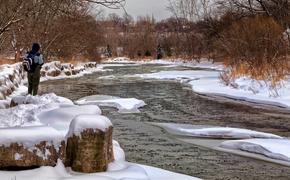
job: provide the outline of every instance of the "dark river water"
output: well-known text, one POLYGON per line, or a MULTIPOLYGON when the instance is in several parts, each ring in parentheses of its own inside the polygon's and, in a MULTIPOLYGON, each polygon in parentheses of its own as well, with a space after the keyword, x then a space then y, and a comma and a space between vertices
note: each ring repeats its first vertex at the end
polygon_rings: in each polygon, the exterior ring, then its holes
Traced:
POLYGON ((66 79, 42 82, 41 87, 42 93, 53 92, 61 96, 76 100, 85 96, 98 94, 132 98, 132 97, 144 100, 148 105, 141 109, 141 113, 137 114, 119 114, 116 110, 108 108, 103 108, 103 114, 109 117, 112 121, 114 125, 114 137, 121 145, 125 152, 128 161, 149 165, 205 179, 214 179, 237 180, 241 179, 250 180, 290 179, 290 167, 274 164, 267 162, 243 157, 213 150, 186 143, 180 142, 160 128, 151 125, 147 122, 178 123, 185 123, 197 125, 211 125, 226 126, 244 128, 290 137, 290 113, 282 109, 270 108, 254 107, 243 103, 200 95, 196 94, 188 87, 179 83, 171 81, 149 80, 134 78, 123 78, 124 75, 147 73, 163 70, 185 70, 190 68, 178 67, 169 67, 158 65, 144 65, 140 66, 108 67, 114 71, 100 72, 74 79, 66 79), (100 76, 115 75, 114 79, 99 79, 100 76))

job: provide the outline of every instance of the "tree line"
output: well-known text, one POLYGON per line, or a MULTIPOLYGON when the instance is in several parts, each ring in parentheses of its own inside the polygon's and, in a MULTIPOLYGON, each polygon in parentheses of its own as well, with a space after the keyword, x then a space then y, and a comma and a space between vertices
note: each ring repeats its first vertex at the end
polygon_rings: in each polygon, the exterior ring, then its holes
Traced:
POLYGON ((283 79, 288 75, 290 70, 289 59, 290 29, 289 31, 290 15, 290 0, 233 0, 229 1, 221 0, 169 0, 170 4, 169 8, 176 18, 184 18, 194 23, 198 33, 194 34, 200 36, 199 41, 200 48, 194 47, 197 49, 201 49, 203 54, 207 55, 215 60, 223 61, 228 67, 228 72, 224 73, 221 78, 228 83, 237 76, 242 75, 247 75, 255 79, 271 81, 274 88, 276 83, 283 79))
POLYGON ((92 5, 99 5, 112 8, 117 8, 121 7, 124 0, 40 0, 0 0, 0 55, 8 55, 15 54, 15 60, 19 59, 20 55, 30 47, 33 42, 39 42, 42 47, 42 51, 46 58, 69 59, 75 58, 78 56, 93 59, 91 60, 97 59, 98 55, 97 48, 100 44, 101 34, 101 30, 97 20, 99 13, 92 5))
POLYGON ((98 60, 103 56, 126 56, 137 59, 146 57, 151 58, 157 58, 158 51, 162 50, 162 57, 169 58, 197 59, 201 57, 207 57, 218 61, 222 61, 229 67, 229 71, 223 74, 222 79, 229 82, 233 78, 242 74, 251 76, 256 79, 266 79, 272 81, 274 85, 288 75, 290 68, 288 54, 289 54, 290 34, 289 24, 290 20, 290 0, 233 0, 229 1, 221 0, 168 0, 167 9, 171 12, 172 17, 158 22, 151 16, 140 17, 136 19, 125 13, 121 16, 114 14, 106 16, 94 5, 101 5, 112 8, 121 8, 125 0, 64 0, 60 1, 54 0, 0 0, 0 54, 15 54, 15 60, 34 42, 40 42, 42 46, 42 51, 48 59, 70 60, 75 59, 80 60, 85 59, 98 60))

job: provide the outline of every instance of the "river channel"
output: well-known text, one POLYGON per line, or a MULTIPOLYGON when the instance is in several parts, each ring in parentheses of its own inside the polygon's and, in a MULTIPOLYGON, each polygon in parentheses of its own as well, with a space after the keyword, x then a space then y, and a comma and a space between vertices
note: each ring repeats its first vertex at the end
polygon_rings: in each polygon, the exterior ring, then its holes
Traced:
POLYGON ((210 179, 237 180, 241 179, 250 180, 290 179, 290 167, 280 165, 213 150, 179 141, 174 136, 170 135, 160 128, 152 125, 149 123, 184 123, 196 125, 211 125, 226 126, 250 129, 290 137, 290 111, 277 108, 255 106, 241 102, 203 95, 196 94, 187 86, 174 81, 154 80, 147 80, 139 78, 127 78, 123 75, 128 75, 155 72, 163 70, 194 70, 193 68, 183 67, 177 67, 161 65, 141 65, 137 66, 131 65, 126 66, 107 67, 112 71, 98 72, 73 79, 65 79, 48 81, 41 83, 41 93, 53 92, 59 95, 75 100, 87 96, 98 94, 140 99, 146 102, 147 106, 141 109, 141 113, 135 114, 119 114, 116 109, 108 108, 102 108, 103 114, 109 117, 114 125, 114 139, 120 143, 125 152, 128 161, 157 167, 176 172, 186 174, 204 179, 210 179), (113 78, 100 78, 98 77, 108 76, 113 78))

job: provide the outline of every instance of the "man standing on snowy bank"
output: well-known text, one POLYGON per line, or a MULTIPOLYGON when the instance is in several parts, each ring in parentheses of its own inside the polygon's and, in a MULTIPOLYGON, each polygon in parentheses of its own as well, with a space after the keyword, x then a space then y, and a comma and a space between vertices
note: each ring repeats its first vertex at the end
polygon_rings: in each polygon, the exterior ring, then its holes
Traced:
POLYGON ((44 65, 43 55, 39 53, 40 47, 41 46, 37 43, 34 43, 32 46, 32 50, 28 52, 27 53, 24 58, 24 62, 27 63, 24 65, 24 69, 27 71, 28 85, 28 94, 30 94, 34 96, 37 95, 38 91, 38 88, 40 80, 40 73, 43 63, 44 65))

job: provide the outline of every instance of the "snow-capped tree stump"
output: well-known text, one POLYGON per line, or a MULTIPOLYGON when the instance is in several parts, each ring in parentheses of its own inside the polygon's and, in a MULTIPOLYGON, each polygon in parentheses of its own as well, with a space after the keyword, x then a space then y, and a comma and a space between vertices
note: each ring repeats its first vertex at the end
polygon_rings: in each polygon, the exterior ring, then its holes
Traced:
POLYGON ((103 116, 95 115, 82 115, 77 117, 72 121, 68 135, 66 153, 66 160, 65 165, 71 167, 74 171, 86 173, 103 172, 107 170, 108 164, 114 160, 112 142, 112 138, 113 128, 111 123, 109 119, 103 116))

